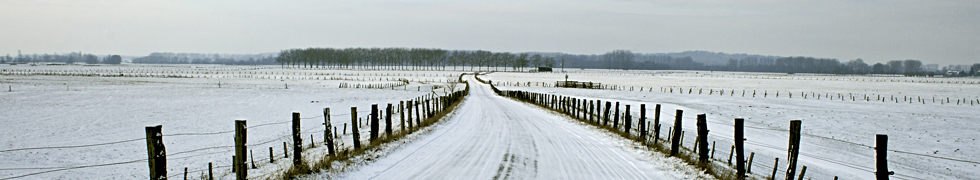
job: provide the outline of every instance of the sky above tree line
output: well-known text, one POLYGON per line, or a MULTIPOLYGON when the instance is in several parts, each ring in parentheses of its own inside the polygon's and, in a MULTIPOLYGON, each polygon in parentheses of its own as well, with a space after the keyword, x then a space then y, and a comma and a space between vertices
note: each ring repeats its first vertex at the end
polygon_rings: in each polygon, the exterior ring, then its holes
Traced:
POLYGON ((146 55, 152 52, 176 52, 244 54, 274 52, 285 49, 312 47, 410 47, 517 52, 560 52, 576 54, 600 54, 618 49, 630 50, 639 53, 678 52, 692 50, 784 56, 806 56, 847 60, 861 58, 870 63, 904 59, 918 59, 925 63, 954 64, 980 63, 980 3, 974 0, 950 1, 924 1, 902 0, 878 1, 826 1, 814 0, 792 1, 758 0, 741 1, 689 0, 650 1, 632 0, 591 1, 577 0, 505 0, 501 1, 469 0, 388 1, 384 0, 338 1, 294 0, 273 1, 193 0, 148 0, 134 1, 112 0, 0 0, 0 55, 15 55, 19 49, 25 54, 78 52, 100 54, 146 55))

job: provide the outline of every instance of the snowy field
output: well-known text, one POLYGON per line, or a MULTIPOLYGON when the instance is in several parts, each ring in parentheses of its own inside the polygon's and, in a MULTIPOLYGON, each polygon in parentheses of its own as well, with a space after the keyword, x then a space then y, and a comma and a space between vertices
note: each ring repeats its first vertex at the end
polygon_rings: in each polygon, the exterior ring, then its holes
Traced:
MULTIPOLYGON (((254 151, 255 162, 260 168, 250 173, 250 177, 262 177, 271 170, 262 167, 267 163, 270 146, 278 158, 282 158, 282 142, 289 142, 289 124, 292 112, 301 112, 304 143, 312 135, 314 140, 323 142, 323 108, 332 108, 332 126, 342 129, 350 120, 350 107, 358 107, 359 117, 367 115, 373 102, 383 105, 435 93, 442 95, 445 90, 444 81, 456 79, 460 72, 438 71, 393 71, 284 69, 277 66, 126 65, 116 66, 13 66, 0 64, 0 105, 0 158, 0 179, 148 179, 145 126, 163 125, 164 140, 168 154, 168 175, 172 178, 182 178, 185 166, 190 170, 189 177, 196 178, 205 173, 209 162, 213 162, 215 176, 222 177, 229 175, 233 150, 234 120, 244 119, 249 124, 247 145, 254 151), (398 84, 400 79, 409 80, 409 85, 383 89, 355 88, 339 88, 340 83, 370 85, 398 84)), ((350 137, 340 138, 350 142, 350 137)))
MULTIPOLYGON (((248 119, 248 145, 252 148, 258 169, 249 171, 250 177, 265 178, 289 164, 282 160, 282 142, 288 142, 289 124, 292 111, 303 113, 303 137, 323 141, 322 108, 332 108, 333 127, 341 128, 350 122, 349 107, 357 106, 359 118, 367 114, 371 104, 395 103, 428 94, 445 92, 444 81, 457 78, 460 71, 398 71, 285 69, 278 66, 143 65, 99 66, 0 66, 0 142, 0 179, 147 179, 145 126, 162 125, 168 156, 168 170, 170 178, 181 178, 185 166, 193 179, 206 172, 208 162, 214 163, 216 177, 229 177, 235 119, 248 119), (270 146, 274 150, 278 165, 269 166, 268 157, 270 146), (387 87, 403 80, 411 82, 406 86, 387 87), (387 88, 344 88, 358 85, 387 88)), ((975 169, 980 165, 980 121, 980 78, 941 78, 721 72, 693 71, 647 71, 575 70, 568 73, 569 80, 598 82, 617 89, 597 90, 546 87, 565 78, 565 73, 492 73, 483 77, 491 79, 502 89, 516 89, 614 101, 633 105, 634 117, 638 117, 639 104, 647 104, 648 117, 652 117, 653 104, 662 104, 662 138, 672 124, 675 109, 684 109, 684 147, 693 146, 694 119, 697 113, 707 113, 711 134, 708 140, 716 142, 715 159, 726 160, 732 141, 732 118, 746 118, 746 153, 755 152, 752 173, 767 177, 772 171, 774 158, 780 158, 778 178, 784 177, 789 120, 803 119, 803 134, 799 167, 808 166, 806 176, 815 179, 873 179, 874 134, 889 134, 889 168, 896 173, 894 179, 971 179, 980 175, 975 169)), ((348 129, 342 138, 349 147, 350 135, 348 129)), ((414 137, 421 142, 430 141, 426 135, 414 137)), ((441 125, 431 132, 436 135, 445 129, 441 125)), ((418 146, 408 142, 406 149, 418 146)), ((402 156, 395 150, 393 157, 402 156)))
POLYGON ((590 99, 610 100, 632 105, 633 116, 638 118, 639 104, 647 104, 648 118, 652 118, 654 104, 662 104, 662 138, 673 124, 675 109, 684 109, 683 128, 688 137, 684 139, 683 146, 694 146, 695 114, 707 113, 710 141, 716 141, 715 159, 727 161, 733 133, 732 126, 734 117, 746 118, 746 153, 755 152, 752 173, 767 177, 772 173, 775 158, 780 158, 777 179, 785 177, 789 120, 803 119, 801 150, 798 168, 807 166, 806 176, 815 179, 831 179, 835 176, 845 179, 873 179, 875 134, 889 134, 889 170, 895 172, 894 179, 972 179, 980 176, 977 170, 980 163, 980 118, 980 78, 942 78, 832 75, 690 71, 630 71, 608 70, 574 70, 567 73, 493 73, 486 76, 502 89, 520 90, 567 95, 590 99), (618 88, 607 90, 599 90, 546 87, 564 79, 566 74, 571 81, 591 81, 618 88))

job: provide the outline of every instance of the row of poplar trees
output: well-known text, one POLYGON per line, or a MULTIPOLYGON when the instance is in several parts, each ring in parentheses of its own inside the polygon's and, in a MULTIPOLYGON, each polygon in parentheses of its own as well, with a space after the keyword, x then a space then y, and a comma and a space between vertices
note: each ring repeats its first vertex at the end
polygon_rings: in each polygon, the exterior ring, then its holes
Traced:
POLYGON ((449 70, 458 70, 481 71, 485 70, 492 71, 506 70, 510 68, 514 71, 523 71, 528 67, 553 67, 556 63, 553 57, 544 57, 539 54, 523 53, 493 52, 481 50, 471 51, 449 50, 421 48, 346 48, 342 49, 328 48, 307 48, 305 49, 290 49, 281 51, 276 61, 283 66, 290 66, 306 68, 325 68, 395 70, 449 70))

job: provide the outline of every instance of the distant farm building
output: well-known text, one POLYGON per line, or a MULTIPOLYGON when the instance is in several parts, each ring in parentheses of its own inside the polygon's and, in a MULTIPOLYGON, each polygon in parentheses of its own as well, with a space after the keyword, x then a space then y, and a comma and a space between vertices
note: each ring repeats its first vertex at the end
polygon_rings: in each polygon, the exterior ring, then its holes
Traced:
POLYGON ((550 67, 538 67, 538 70, 536 71, 541 72, 552 72, 552 68, 550 67))

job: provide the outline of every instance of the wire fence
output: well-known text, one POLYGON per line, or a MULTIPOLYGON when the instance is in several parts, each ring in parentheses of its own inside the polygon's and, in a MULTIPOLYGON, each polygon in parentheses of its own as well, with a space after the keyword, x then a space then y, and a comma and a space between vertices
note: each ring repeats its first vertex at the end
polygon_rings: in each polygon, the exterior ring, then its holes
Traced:
MULTIPOLYGON (((603 105, 589 106, 593 104, 585 103, 583 106, 580 102, 580 107, 569 107, 573 110, 569 115, 576 117, 584 115, 581 119, 586 120, 593 120, 603 116, 603 105)), ((846 161, 836 160, 818 155, 805 152, 800 152, 800 156, 811 158, 869 173, 874 173, 875 169, 865 164, 858 164, 846 161)), ((764 160, 756 159, 752 162, 756 168, 752 168, 754 173, 768 176, 772 175, 773 166, 772 164, 774 160, 764 160), (759 167, 769 170, 767 172, 759 171, 759 167)), ((976 165, 980 164, 975 161, 936 156, 909 152, 900 150, 889 149, 888 151, 901 153, 930 158, 966 163, 976 165)), ((633 137, 640 137, 640 130, 639 117, 635 116, 629 116, 632 120, 629 134, 633 137)), ((786 147, 779 147, 755 141, 745 141, 746 144, 773 150, 774 151, 787 151, 786 147)), ((581 100, 586 98, 542 93, 536 93, 547 96, 547 103, 556 103, 560 104, 561 99, 550 99, 551 96, 560 97, 569 97, 581 100)), ((728 134, 710 134, 709 138, 714 139, 719 139, 723 141, 734 142, 734 138, 728 134)), ((897 173, 891 176, 896 179, 921 179, 905 174, 897 173)), ((626 114, 632 112, 622 111, 612 111, 609 115, 618 114, 624 121, 619 123, 625 123, 626 114)), ((716 152, 728 153, 732 152, 726 148, 716 149, 712 147, 710 152, 713 157, 716 152)), ((745 128, 765 130, 790 131, 787 129, 781 129, 745 126, 745 128)), ((675 112, 669 111, 659 112, 667 117, 676 116, 675 112)), ((852 142, 842 141, 844 142, 866 148, 874 148, 870 146, 852 142)), ((777 175, 782 174, 787 174, 785 168, 781 169, 776 169, 777 175)), ((534 103, 534 100, 527 97, 521 97, 522 95, 510 95, 516 98, 524 98, 534 103)), ((694 120, 697 118, 692 116, 681 117, 686 120, 694 120)), ((720 158, 713 158, 727 165, 729 160, 723 160, 720 158)), ((502 95, 515 92, 512 91, 503 91, 502 95)), ((654 136, 654 132, 646 133, 649 136, 654 136)), ((688 138, 688 142, 694 141, 693 138, 688 138)), ((675 132, 679 131, 683 132, 684 128, 680 130, 672 130, 675 132)), ((649 131, 654 127, 645 127, 649 131)), ((683 138, 680 146, 684 146, 683 138)), ((662 139, 661 141, 667 142, 670 140, 662 139)), ((549 106, 553 104, 544 104, 544 106, 549 106)), ((520 91, 515 94, 519 94, 524 91, 520 91)), ((615 122, 610 119, 609 123, 615 122)), ((693 142, 688 145, 694 146, 693 142)), ((623 130, 624 126, 618 129, 623 130)), ((660 131, 667 131, 661 128, 660 131)), ((561 111, 561 109, 556 109, 556 111, 561 111)), ((663 132, 658 134, 665 135, 663 132)), ((637 110, 640 108, 633 108, 637 110)))

